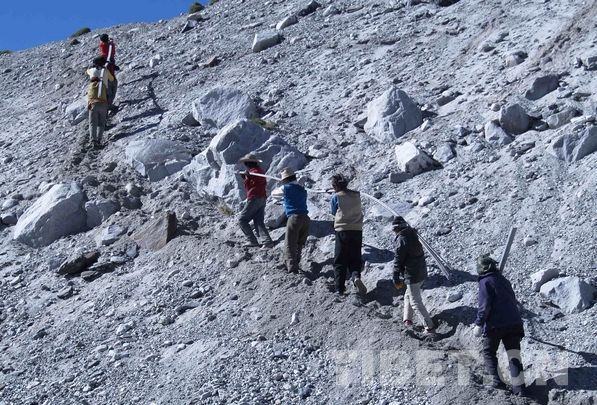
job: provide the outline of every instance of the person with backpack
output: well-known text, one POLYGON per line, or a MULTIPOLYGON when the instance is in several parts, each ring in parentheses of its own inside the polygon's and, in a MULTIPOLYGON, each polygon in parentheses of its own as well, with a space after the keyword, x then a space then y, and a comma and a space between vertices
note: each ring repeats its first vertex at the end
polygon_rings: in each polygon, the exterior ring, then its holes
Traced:
POLYGON ((239 222, 241 229, 248 239, 247 247, 256 247, 260 245, 251 227, 250 222, 254 222, 258 235, 262 236, 264 241, 263 247, 270 247, 274 244, 264 223, 265 210, 266 204, 266 187, 267 183, 265 178, 258 176, 251 175, 252 173, 257 174, 265 174, 259 164, 263 162, 253 154, 247 154, 240 159, 240 163, 244 164, 246 171, 241 174, 243 181, 247 200, 245 205, 240 214, 239 222))
POLYGON ((345 284, 347 272, 350 272, 352 283, 360 295, 366 295, 367 289, 361 279, 362 257, 361 253, 363 228, 363 216, 360 192, 348 189, 349 180, 341 174, 335 174, 332 178, 332 187, 334 191, 330 200, 331 212, 334 217, 335 243, 334 268, 336 291, 339 295, 343 295, 346 289, 345 284))
POLYGON ((401 289, 406 283, 406 291, 404 295, 404 303, 403 322, 406 327, 411 327, 413 324, 412 318, 415 310, 425 326, 425 334, 432 336, 435 332, 435 326, 423 302, 421 294, 421 288, 424 281, 427 277, 427 271, 423 248, 418 238, 416 230, 408 225, 406 221, 400 216, 393 219, 392 228, 396 235, 397 246, 395 251, 393 280, 396 288, 401 289))
POLYGON ((108 96, 107 100, 109 105, 109 110, 113 112, 117 112, 117 108, 114 104, 114 99, 115 99, 118 86, 118 82, 116 78, 116 70, 119 70, 118 66, 115 64, 116 46, 112 39, 109 38, 108 34, 104 34, 100 35, 99 50, 100 57, 104 58, 105 62, 103 66, 107 69, 113 77, 115 79, 108 83, 108 96))
POLYGON ((108 107, 107 88, 102 79, 102 71, 94 67, 86 71, 89 78, 89 84, 87 87, 87 108, 89 111, 89 136, 92 146, 96 149, 101 147, 103 134, 106 127, 106 122, 108 114, 108 107))
POLYGON ((308 215, 307 200, 307 191, 297 181, 297 176, 292 168, 286 166, 281 173, 281 180, 282 186, 271 192, 274 198, 283 200, 285 214, 287 218, 286 228, 284 257, 287 270, 291 273, 298 273, 300 269, 300 265, 303 249, 307 239, 310 225, 310 219, 308 215))
POLYGON ((508 357, 513 393, 517 395, 524 395, 524 385, 523 367, 521 359, 520 348, 521 341, 524 336, 524 329, 516 298, 510 282, 500 273, 497 262, 487 255, 481 255, 477 261, 477 267, 479 287, 478 304, 478 310, 474 328, 474 336, 483 336, 483 355, 486 371, 491 386, 495 388, 502 388, 506 386, 501 382, 498 370, 498 361, 496 353, 501 342, 504 346, 508 357))

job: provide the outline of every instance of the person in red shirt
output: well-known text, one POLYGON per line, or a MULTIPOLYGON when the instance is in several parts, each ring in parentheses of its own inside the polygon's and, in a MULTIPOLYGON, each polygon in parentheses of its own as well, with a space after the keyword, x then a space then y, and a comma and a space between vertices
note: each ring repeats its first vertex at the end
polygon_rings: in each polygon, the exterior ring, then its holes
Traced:
POLYGON ((264 224, 264 220, 266 201, 266 178, 251 175, 251 173, 264 174, 264 172, 258 164, 263 162, 257 158, 254 154, 247 154, 240 159, 240 163, 244 164, 247 170, 241 174, 243 178, 247 201, 240 214, 239 222, 241 229, 249 240, 245 247, 255 247, 260 245, 254 232, 249 222, 253 220, 258 236, 262 236, 264 242, 263 247, 271 247, 273 242, 264 224))
POLYGON ((119 69, 115 63, 116 46, 112 39, 111 40, 107 34, 102 34, 100 37, 99 49, 100 57, 105 58, 106 62, 105 68, 106 67, 115 79, 109 83, 107 95, 108 97, 109 111, 116 111, 117 109, 113 103, 116 95, 118 82, 117 83, 115 71, 119 69))

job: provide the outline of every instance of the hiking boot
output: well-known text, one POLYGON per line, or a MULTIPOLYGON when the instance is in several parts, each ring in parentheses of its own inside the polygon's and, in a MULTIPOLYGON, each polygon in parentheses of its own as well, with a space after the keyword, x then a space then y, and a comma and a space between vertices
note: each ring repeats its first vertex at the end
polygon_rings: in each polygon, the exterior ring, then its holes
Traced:
POLYGON ((257 242, 245 242, 247 243, 243 244, 243 247, 251 248, 252 247, 260 247, 261 245, 257 242))
POLYGON ((435 333, 435 328, 433 328, 425 327, 423 335, 424 334, 426 336, 431 336, 429 337, 435 336, 436 332, 435 333))
POLYGON ((264 243, 263 243, 261 247, 261 249, 269 249, 275 246, 275 243, 272 241, 268 241, 264 243))
POLYGON ((412 328, 413 324, 412 320, 407 320, 409 319, 405 320, 404 319, 403 323, 406 328, 412 328))

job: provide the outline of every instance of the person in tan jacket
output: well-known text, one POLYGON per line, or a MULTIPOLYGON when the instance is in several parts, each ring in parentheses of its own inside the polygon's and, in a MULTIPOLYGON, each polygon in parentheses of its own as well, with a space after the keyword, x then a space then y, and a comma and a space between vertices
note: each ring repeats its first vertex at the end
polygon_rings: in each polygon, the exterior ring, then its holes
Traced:
POLYGON ((87 101, 89 113, 89 128, 90 140, 94 148, 100 148, 103 135, 106 125, 108 109, 108 87, 107 83, 113 78, 108 70, 97 67, 94 60, 94 67, 90 68, 86 72, 90 79, 87 92, 87 101))
POLYGON ((348 189, 349 180, 341 174, 337 174, 332 177, 332 186, 334 190, 330 201, 332 215, 334 215, 335 243, 334 271, 335 275, 336 292, 341 295, 345 293, 345 283, 348 271, 352 281, 359 294, 364 295, 368 292, 361 278, 362 258, 361 254, 362 242, 363 216, 360 192, 348 189))

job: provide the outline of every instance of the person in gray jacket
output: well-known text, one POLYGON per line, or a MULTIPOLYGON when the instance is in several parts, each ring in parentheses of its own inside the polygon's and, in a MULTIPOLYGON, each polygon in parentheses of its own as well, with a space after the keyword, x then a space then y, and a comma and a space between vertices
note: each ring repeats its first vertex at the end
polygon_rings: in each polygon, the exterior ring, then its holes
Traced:
POLYGON ((361 279, 362 257, 361 253, 362 243, 363 216, 360 192, 348 189, 349 180, 341 174, 337 174, 332 177, 332 185, 334 192, 331 198, 331 212, 334 216, 335 242, 334 270, 335 276, 336 292, 341 295, 345 292, 345 284, 347 272, 350 272, 352 281, 359 294, 364 295, 368 292, 361 279))
POLYGON ((406 283, 406 291, 404 297, 404 308, 403 321, 406 327, 412 326, 412 322, 413 312, 416 311, 420 319, 425 326, 425 333, 429 335, 434 334, 435 326, 422 300, 421 291, 421 287, 424 281, 427 277, 427 271, 423 248, 418 238, 416 230, 410 227, 402 217, 398 216, 394 220, 392 224, 393 230, 396 234, 397 244, 395 254, 393 280, 396 288, 400 288, 406 283))

